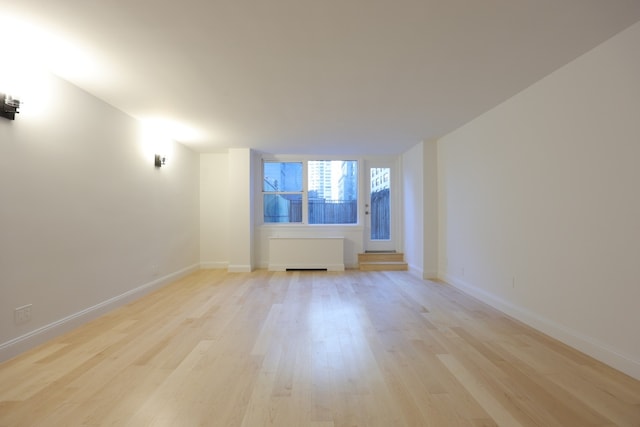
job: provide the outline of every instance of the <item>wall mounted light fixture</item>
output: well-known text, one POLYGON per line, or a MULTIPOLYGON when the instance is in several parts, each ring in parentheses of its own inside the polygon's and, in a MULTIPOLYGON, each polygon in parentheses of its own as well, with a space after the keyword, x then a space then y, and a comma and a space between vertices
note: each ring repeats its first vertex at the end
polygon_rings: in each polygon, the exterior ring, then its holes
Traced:
POLYGON ((15 114, 19 113, 18 108, 19 110, 20 104, 20 100, 12 97, 12 96, 0 93, 0 117, 6 118, 10 120, 15 120, 15 114))
POLYGON ((155 167, 160 167, 166 164, 166 159, 164 156, 157 154, 155 155, 155 159, 154 161, 155 167))

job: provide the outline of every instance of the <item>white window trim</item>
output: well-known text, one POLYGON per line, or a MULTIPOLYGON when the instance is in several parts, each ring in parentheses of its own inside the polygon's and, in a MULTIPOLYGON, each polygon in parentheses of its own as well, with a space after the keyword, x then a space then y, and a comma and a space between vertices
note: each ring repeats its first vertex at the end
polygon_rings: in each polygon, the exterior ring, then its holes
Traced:
MULTIPOLYGON (((361 198, 363 187, 363 173, 364 158, 357 156, 347 156, 333 155, 329 156, 317 155, 304 156, 294 155, 266 155, 261 157, 258 166, 259 169, 256 174, 256 183, 259 190, 255 210, 255 217, 256 225, 262 228, 267 229, 271 228, 276 229, 314 229, 347 228, 351 230, 356 229, 361 229, 364 227, 361 212, 361 198), (358 170, 357 185, 358 191, 357 208, 357 222, 354 224, 308 224, 308 161, 322 161, 324 160, 356 161, 358 170), (302 177, 303 182, 302 197, 302 222, 294 223, 264 223, 264 210, 263 171, 263 164, 266 162, 302 162, 303 166, 302 177)), ((301 194, 298 192, 278 192, 281 193, 301 194)))

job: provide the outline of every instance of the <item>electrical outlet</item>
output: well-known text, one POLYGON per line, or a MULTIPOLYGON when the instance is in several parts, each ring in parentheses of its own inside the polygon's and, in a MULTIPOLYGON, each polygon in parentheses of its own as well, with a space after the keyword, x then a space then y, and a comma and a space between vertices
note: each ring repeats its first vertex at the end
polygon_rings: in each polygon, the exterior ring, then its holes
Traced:
POLYGON ((14 320, 16 324, 21 324, 26 323, 30 321, 32 317, 32 304, 28 304, 21 307, 15 308, 14 313, 14 320))

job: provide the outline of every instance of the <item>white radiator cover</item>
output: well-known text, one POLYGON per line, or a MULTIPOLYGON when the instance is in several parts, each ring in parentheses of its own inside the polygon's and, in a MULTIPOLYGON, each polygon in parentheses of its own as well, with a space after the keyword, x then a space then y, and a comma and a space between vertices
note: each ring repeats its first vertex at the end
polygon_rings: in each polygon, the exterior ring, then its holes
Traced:
POLYGON ((288 269, 326 269, 329 271, 344 271, 344 237, 269 237, 269 258, 268 271, 285 271, 288 269))

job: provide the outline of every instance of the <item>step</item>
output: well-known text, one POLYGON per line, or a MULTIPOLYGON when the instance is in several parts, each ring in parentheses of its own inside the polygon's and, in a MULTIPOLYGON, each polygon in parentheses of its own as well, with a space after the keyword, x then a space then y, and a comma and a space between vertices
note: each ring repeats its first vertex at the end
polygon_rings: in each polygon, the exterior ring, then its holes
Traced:
POLYGON ((363 271, 408 271, 408 263, 401 261, 379 261, 377 262, 359 262, 359 269, 363 271))
POLYGON ((396 252, 374 252, 370 253, 362 253, 358 254, 358 263, 367 262, 400 262, 404 261, 404 254, 396 252))

